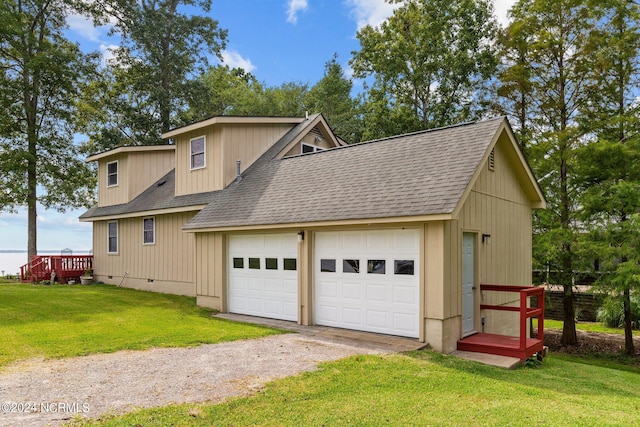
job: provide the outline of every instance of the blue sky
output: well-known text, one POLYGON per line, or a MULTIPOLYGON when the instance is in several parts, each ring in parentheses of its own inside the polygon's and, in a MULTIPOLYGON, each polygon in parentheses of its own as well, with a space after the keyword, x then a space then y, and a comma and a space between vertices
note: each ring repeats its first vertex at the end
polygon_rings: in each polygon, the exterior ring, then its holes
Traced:
MULTIPOLYGON (((250 71, 262 82, 269 86, 276 86, 290 81, 314 84, 323 76, 325 63, 335 54, 345 70, 351 72, 348 63, 352 52, 359 49, 359 44, 355 36, 358 29, 368 24, 375 26, 391 15, 395 6, 380 0, 213 0, 211 16, 218 21, 220 26, 228 30, 227 46, 223 54, 224 63, 250 71)), ((91 223, 81 223, 76 219, 84 210, 72 210, 62 213, 40 207, 38 211, 38 250, 57 250, 68 247, 77 250, 90 249, 92 244, 91 223)), ((118 37, 108 36, 109 26, 97 28, 81 16, 68 16, 68 38, 78 42, 85 51, 100 51, 105 59, 110 57, 109 48, 118 46, 118 37)), ((15 214, 0 213, 0 249, 15 249, 26 250, 27 232, 27 212, 22 210, 15 214)), ((505 24, 507 10, 516 0, 495 0, 494 5, 498 20, 505 24)), ((362 83, 354 80, 354 89, 358 90, 362 83)))

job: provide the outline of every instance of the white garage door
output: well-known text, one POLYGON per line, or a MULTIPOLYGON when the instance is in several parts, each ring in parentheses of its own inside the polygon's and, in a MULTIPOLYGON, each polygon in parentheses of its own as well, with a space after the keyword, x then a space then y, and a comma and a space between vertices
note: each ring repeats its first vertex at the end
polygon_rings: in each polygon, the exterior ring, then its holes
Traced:
POLYGON ((419 337, 419 230, 373 230, 375 231, 317 232, 315 240, 314 275, 314 320, 315 324, 411 337, 419 337))
POLYGON ((256 235, 230 235, 228 239, 228 307, 229 312, 277 319, 298 321, 297 242, 297 234, 258 234, 256 235))

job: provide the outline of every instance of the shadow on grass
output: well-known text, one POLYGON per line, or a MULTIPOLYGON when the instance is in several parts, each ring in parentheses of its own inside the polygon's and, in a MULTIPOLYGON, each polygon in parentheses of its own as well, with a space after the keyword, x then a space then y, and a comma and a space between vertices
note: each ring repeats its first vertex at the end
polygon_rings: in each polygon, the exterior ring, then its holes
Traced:
POLYGON ((572 395, 589 395, 616 396, 627 398, 631 395, 635 395, 640 399, 640 390, 633 384, 637 382, 637 378, 628 378, 634 375, 640 373, 640 369, 624 365, 610 363, 605 366, 588 362, 590 360, 567 356, 556 357, 552 354, 546 358, 543 363, 534 368, 523 366, 514 370, 508 370, 461 359, 429 350, 402 353, 412 359, 433 363, 443 368, 450 369, 473 376, 477 376, 525 387, 535 387, 543 390, 572 395))

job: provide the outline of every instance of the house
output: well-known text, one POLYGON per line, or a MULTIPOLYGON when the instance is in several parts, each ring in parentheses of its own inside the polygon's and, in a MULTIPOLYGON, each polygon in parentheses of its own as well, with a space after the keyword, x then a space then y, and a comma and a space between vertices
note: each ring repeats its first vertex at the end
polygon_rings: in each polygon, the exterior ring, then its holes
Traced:
POLYGON ((149 147, 122 147, 87 158, 98 163, 99 182, 98 203, 81 216, 81 220, 93 222, 94 275, 103 282, 147 290, 195 296, 199 305, 228 312, 416 338, 443 352, 455 351, 457 339, 480 330, 511 334, 519 323, 509 318, 513 312, 485 312, 479 304, 510 305, 517 303, 512 293, 481 293, 479 284, 531 285, 532 209, 545 208, 545 200, 505 118, 498 118, 349 145, 334 135, 322 114, 301 118, 261 117, 215 117, 167 132, 163 136, 174 144, 149 147))

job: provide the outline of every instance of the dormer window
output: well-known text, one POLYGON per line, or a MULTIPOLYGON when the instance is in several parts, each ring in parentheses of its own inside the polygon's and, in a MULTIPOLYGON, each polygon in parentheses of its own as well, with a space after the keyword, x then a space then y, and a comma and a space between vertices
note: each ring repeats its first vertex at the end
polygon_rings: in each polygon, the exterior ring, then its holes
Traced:
POLYGON ((115 162, 111 162, 107 163, 107 187, 117 186, 118 184, 118 161, 113 161, 115 162))
POLYGON ((305 143, 301 143, 301 153, 303 154, 308 153, 312 153, 325 150, 324 148, 310 144, 305 143))
POLYGON ((204 168, 206 164, 205 161, 205 136, 199 136, 201 137, 194 138, 190 140, 191 155, 190 158, 190 165, 192 170, 197 169, 204 168))

